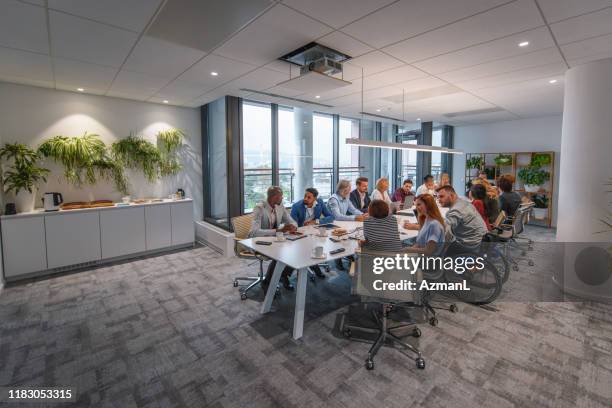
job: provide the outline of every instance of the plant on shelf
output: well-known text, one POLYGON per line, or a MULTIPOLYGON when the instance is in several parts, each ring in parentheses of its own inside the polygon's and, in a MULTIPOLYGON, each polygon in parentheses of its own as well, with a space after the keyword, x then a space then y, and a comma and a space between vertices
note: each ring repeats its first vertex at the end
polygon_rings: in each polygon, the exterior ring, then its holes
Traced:
POLYGON ((532 157, 530 165, 536 167, 542 167, 550 164, 551 162, 551 155, 547 153, 534 153, 532 157))
POLYGON ((86 133, 82 136, 78 137, 56 136, 44 142, 39 146, 38 151, 43 157, 49 158, 64 166, 64 176, 69 183, 79 187, 85 184, 95 184, 101 178, 113 181, 117 190, 127 195, 128 185, 122 164, 109 154, 107 147, 98 135, 86 133))
POLYGON ((539 191, 544 183, 550 179, 550 173, 538 167, 532 166, 528 166, 519 170, 518 176, 523 182, 526 191, 531 192, 535 192, 539 191))
POLYGON ((499 167, 512 165, 513 161, 512 155, 508 154, 501 154, 501 153, 497 156, 496 156, 494 160, 496 165, 499 167))
POLYGON ((183 141, 186 135, 181 129, 169 129, 164 131, 160 131, 157 135, 157 139, 162 159, 160 163, 160 175, 163 177, 177 174, 182 168, 178 155, 183 146, 183 141))
POLYGON ((549 197, 545 194, 535 194, 533 197, 533 201, 535 205, 533 209, 533 215, 535 219, 542 220, 547 218, 548 209, 549 203, 549 197))
POLYGON ((159 177, 162 159, 162 156, 158 148, 152 143, 141 137, 130 135, 129 137, 113 143, 111 149, 113 157, 125 167, 131 169, 137 169, 143 172, 148 181, 153 182, 159 177))
POLYGON ((40 158, 36 151, 23 144, 17 143, 7 143, 0 150, 0 160, 5 160, 13 163, 7 165, 7 170, 4 172, 2 180, 5 192, 11 192, 15 195, 16 207, 19 212, 33 211, 36 191, 36 185, 40 182, 46 182, 46 177, 49 172, 48 169, 38 166, 38 162, 40 158))
POLYGON ((482 167, 483 163, 483 158, 480 156, 473 156, 468 159, 467 158, 466 165, 467 169, 479 169, 482 167))

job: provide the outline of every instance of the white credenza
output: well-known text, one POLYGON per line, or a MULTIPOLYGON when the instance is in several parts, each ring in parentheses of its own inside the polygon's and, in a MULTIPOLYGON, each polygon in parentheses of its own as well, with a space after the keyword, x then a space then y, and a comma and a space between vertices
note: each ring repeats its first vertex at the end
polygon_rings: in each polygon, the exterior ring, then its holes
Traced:
POLYGON ((140 255, 155 251, 193 245, 195 237, 193 210, 193 201, 189 199, 178 201, 168 201, 156 203, 138 204, 122 207, 108 207, 45 213, 41 211, 0 217, 2 232, 2 244, 4 275, 7 280, 15 280, 26 277, 65 270, 94 263, 127 258, 133 255, 140 255))

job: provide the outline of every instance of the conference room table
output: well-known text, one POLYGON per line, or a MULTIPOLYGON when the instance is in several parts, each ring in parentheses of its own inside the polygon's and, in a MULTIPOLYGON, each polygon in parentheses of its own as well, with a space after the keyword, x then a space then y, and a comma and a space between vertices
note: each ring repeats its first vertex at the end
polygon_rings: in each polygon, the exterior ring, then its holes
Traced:
MULTIPOLYGON (((319 236, 319 229, 314 226, 307 226, 297 229, 306 237, 293 241, 288 240, 280 241, 274 236, 250 238, 240 241, 242 245, 277 262, 269 286, 271 288, 276 288, 281 276, 283 269, 287 266, 297 270, 297 279, 293 331, 293 338, 298 339, 302 337, 303 331, 306 293, 307 285, 308 267, 324 262, 328 262, 355 254, 356 250, 359 246, 358 242, 363 236, 362 230, 364 222, 352 221, 334 221, 333 224, 348 231, 347 235, 340 237, 340 242, 334 242, 330 239, 332 230, 327 230, 327 236, 319 236), (325 257, 315 259, 313 251, 316 246, 322 246, 325 257), (344 251, 336 254, 331 254, 329 252, 343 247, 344 251), (257 241, 271 242, 271 245, 257 244, 257 241)), ((416 237, 419 231, 403 229, 403 225, 406 220, 415 224, 416 220, 412 209, 398 212, 395 216, 398 222, 398 228, 400 232, 400 239, 404 240, 416 237)), ((276 290, 268 290, 261 308, 261 313, 264 314, 270 311, 276 290)))

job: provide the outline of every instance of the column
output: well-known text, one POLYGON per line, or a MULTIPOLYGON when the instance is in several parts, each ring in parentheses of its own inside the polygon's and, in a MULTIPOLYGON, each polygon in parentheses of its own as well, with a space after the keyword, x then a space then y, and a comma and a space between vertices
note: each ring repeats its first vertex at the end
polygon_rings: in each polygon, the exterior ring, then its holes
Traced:
POLYGON ((591 299, 612 299, 612 259, 610 253, 612 229, 601 220, 610 220, 612 196, 610 182, 612 178, 612 161, 610 157, 612 149, 612 59, 604 59, 572 68, 565 74, 565 92, 560 161, 557 233, 557 241, 565 243, 563 274, 556 273, 554 279, 565 292, 591 299))
POLYGON ((295 175, 294 182, 294 189, 295 199, 300 199, 303 195, 305 188, 312 187, 313 183, 313 112, 302 108, 295 107, 293 111, 294 113, 294 131, 295 145, 297 150, 294 155, 294 171, 295 175))

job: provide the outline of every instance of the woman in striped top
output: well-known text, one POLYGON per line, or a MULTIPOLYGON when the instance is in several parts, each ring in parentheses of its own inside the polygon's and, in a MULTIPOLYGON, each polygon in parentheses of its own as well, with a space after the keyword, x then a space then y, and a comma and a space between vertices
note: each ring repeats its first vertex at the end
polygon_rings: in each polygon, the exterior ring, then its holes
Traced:
POLYGON ((382 200, 372 200, 369 206, 368 211, 369 217, 364 220, 364 225, 363 229, 364 235, 364 239, 361 243, 364 248, 376 251, 386 251, 391 252, 404 250, 401 242, 396 219, 390 212, 389 204, 382 200))

